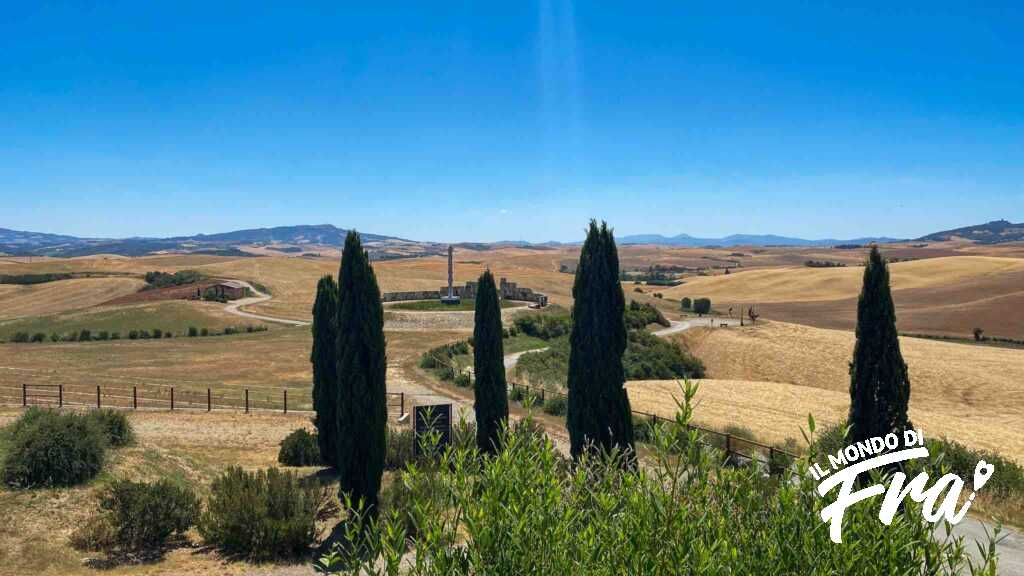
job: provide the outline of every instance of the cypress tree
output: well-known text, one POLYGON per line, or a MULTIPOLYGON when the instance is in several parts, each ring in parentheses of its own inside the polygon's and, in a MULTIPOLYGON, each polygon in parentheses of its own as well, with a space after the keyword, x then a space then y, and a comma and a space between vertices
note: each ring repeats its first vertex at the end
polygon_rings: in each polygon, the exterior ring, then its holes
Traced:
POLYGON ((375 275, 357 233, 350 230, 346 239, 339 275, 339 295, 337 321, 337 380, 338 386, 336 451, 341 493, 351 495, 354 506, 362 503, 365 510, 375 515, 383 468, 386 446, 386 364, 381 295, 375 275))
POLYGON ((493 276, 488 269, 479 278, 475 305, 474 350, 475 400, 474 404, 477 427, 477 445, 482 453, 493 453, 497 451, 502 422, 508 420, 508 406, 506 376, 504 368, 501 311, 498 295, 493 276))
POLYGON ((851 403, 849 415, 850 430, 848 439, 850 443, 894 432, 901 432, 910 426, 907 415, 910 387, 906 365, 902 357, 899 345, 894 306, 890 289, 888 269, 876 246, 872 246, 863 277, 863 287, 858 302, 856 340, 850 371, 851 378, 850 391, 851 403))
POLYGON ((612 232, 604 222, 600 227, 592 220, 582 249, 573 287, 573 323, 570 339, 567 420, 573 457, 577 457, 590 445, 606 452, 616 447, 630 452, 627 461, 632 461, 634 444, 630 404, 624 387, 625 377, 622 358, 628 340, 624 316, 624 297, 619 280, 619 265, 616 247, 612 232))
POLYGON ((325 275, 318 281, 316 298, 314 303, 312 328, 313 342, 311 356, 313 371, 313 406, 316 414, 314 422, 318 432, 318 440, 322 459, 327 465, 336 466, 336 415, 338 395, 337 382, 337 327, 338 287, 331 275, 325 275))

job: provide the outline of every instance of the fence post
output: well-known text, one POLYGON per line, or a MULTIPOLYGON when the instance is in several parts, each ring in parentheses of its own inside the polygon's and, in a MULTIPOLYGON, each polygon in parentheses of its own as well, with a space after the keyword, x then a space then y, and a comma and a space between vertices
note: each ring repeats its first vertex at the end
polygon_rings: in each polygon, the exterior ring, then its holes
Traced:
POLYGON ((731 446, 731 434, 727 433, 726 434, 726 448, 727 458, 731 455, 732 451, 731 446))
POLYGON ((59 407, 63 407, 63 386, 62 384, 57 386, 60 388, 58 389, 59 393, 59 407))
POLYGON ((283 410, 284 414, 287 414, 288 408, 287 389, 283 389, 283 410))
POLYGON ((137 410, 138 406, 137 395, 137 386, 133 386, 133 410, 137 410))
POLYGON ((774 457, 774 448, 770 446, 769 449, 769 459, 768 463, 769 475, 773 474, 773 467, 775 458, 774 457))
POLYGON ((96 393, 97 409, 101 409, 101 394, 100 385, 97 385, 96 389, 96 393))
POLYGON ((249 412, 249 389, 245 389, 245 413, 248 414, 249 412))
POLYGON ((23 407, 27 407, 27 384, 23 383, 22 387, 23 397, 23 407))
POLYGON ((209 387, 207 390, 207 412, 211 412, 212 407, 211 398, 211 390, 209 387))
POLYGON ((401 391, 400 395, 401 401, 400 414, 400 418, 404 417, 405 415, 405 393, 401 391))
POLYGON ((174 391, 174 387, 170 387, 170 410, 173 411, 174 409, 175 398, 174 391))

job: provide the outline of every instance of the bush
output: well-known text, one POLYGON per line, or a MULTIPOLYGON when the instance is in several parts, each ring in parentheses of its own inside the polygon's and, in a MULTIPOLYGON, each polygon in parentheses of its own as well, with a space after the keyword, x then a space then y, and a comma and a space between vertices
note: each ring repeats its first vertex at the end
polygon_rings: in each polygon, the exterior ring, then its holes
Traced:
POLYGON ((687 297, 683 297, 680 302, 681 304, 681 309, 684 310, 690 310, 692 307, 692 302, 691 298, 687 297))
POLYGON ((550 395, 545 401, 543 407, 543 411, 548 414, 559 416, 565 415, 567 408, 567 403, 566 398, 560 395, 550 395))
POLYGON ((640 330, 650 324, 657 324, 668 328, 671 324, 657 308, 647 303, 641 304, 635 301, 631 301, 624 312, 624 316, 627 327, 632 330, 640 330))
POLYGON ((73 332, 66 334, 62 339, 63 341, 70 342, 76 342, 78 338, 78 337, 77 333, 73 332))
POLYGON ((33 334, 31 338, 31 342, 37 343, 39 342, 43 342, 46 338, 46 334, 42 332, 38 332, 33 334))
POLYGON ((29 342, 30 338, 30 334, 27 332, 16 332, 12 338, 12 342, 19 343, 25 343, 29 342))
POLYGON ((58 342, 61 340, 61 336, 58 333, 55 332, 51 333, 50 338, 51 342, 58 342))
POLYGON ((238 328, 233 326, 228 326, 224 328, 223 333, 225 335, 233 335, 238 333, 238 328))
POLYGON ((169 338, 173 338, 174 335, 173 332, 169 331, 165 331, 163 334, 164 339, 169 338))
POLYGON ((109 339, 110 335, 108 331, 100 331, 98 334, 96 339, 101 341, 105 341, 109 339))
POLYGON ((316 520, 329 502, 328 490, 318 484, 302 484, 296 475, 273 468, 249 473, 233 466, 213 481, 206 507, 199 520, 198 529, 205 542, 229 554, 236 554, 256 561, 299 557, 307 554, 317 537, 316 520))
POLYGON ((91 331, 88 329, 82 329, 79 333, 78 337, 78 341, 83 342, 87 342, 92 340, 91 331))
POLYGON ((406 464, 413 461, 414 447, 413 448, 414 436, 414 431, 410 428, 401 428, 397 429, 388 427, 387 440, 385 459, 385 470, 400 470, 405 468, 406 464))
POLYGON ((707 314, 711 312, 711 302, 709 298, 698 298, 693 301, 693 311, 699 315, 707 314))
POLYGON ((187 333, 189 337, 194 337, 198 336, 198 329, 194 326, 190 326, 187 333))
POLYGON ((139 332, 136 330, 130 330, 128 334, 128 338, 132 340, 135 340, 139 338, 139 332))
POLYGON ((163 333, 162 329, 158 328, 157 328, 152 331, 152 337, 155 339, 160 339, 163 337, 163 333))
POLYGON ((119 340, 121 337, 120 333, 116 331, 111 334, 111 340, 119 340))
POLYGON ((453 381, 454 385, 465 388, 472 386, 472 380, 469 374, 465 372, 461 372, 457 375, 456 375, 453 381))
POLYGON ((180 486, 164 479, 152 484, 122 480, 116 480, 107 486, 100 495, 100 515, 88 523, 72 537, 73 544, 80 548, 110 551, 114 549, 135 552, 161 548, 172 535, 183 535, 197 520, 200 502, 191 488, 180 486))
POLYGON ((200 332, 200 336, 205 337, 209 335, 209 331, 208 328, 204 328, 206 327, 202 328, 200 332))
POLYGON ((97 425, 99 429, 103 431, 107 442, 109 446, 118 447, 129 445, 134 441, 134 434, 133 429, 125 413, 111 408, 105 408, 105 409, 93 410, 83 416, 97 425))
POLYGON ((311 433, 304 428, 300 428, 288 435, 281 443, 277 461, 286 466, 319 466, 323 463, 321 458, 317 435, 316 433, 311 433))
POLYGON ((140 338, 143 339, 150 339, 151 337, 151 333, 147 330, 141 330, 139 333, 140 338))
POLYGON ((104 461, 106 444, 105 432, 97 425, 96 421, 79 414, 32 408, 11 426, 8 450, 3 462, 2 475, 4 484, 16 487, 70 486, 90 480, 100 471, 104 461))
POLYGON ((551 340, 570 333, 572 326, 571 316, 567 314, 533 314, 519 316, 515 319, 514 326, 515 331, 544 340, 551 340))

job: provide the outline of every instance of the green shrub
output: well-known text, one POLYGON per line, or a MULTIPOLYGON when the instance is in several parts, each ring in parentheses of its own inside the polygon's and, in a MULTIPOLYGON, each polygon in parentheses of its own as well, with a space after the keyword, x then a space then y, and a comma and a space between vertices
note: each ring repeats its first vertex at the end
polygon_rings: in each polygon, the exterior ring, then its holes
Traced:
POLYGON ((456 386, 463 387, 468 387, 472 386, 472 380, 469 374, 465 372, 461 372, 455 376, 453 382, 456 386))
POLYGON ((231 467, 212 482, 206 507, 199 520, 198 529, 205 542, 228 554, 236 554, 256 561, 301 557, 308 553, 317 536, 316 521, 329 502, 329 490, 318 484, 302 484, 296 475, 273 468, 254 472, 247 472, 237 467, 231 467))
POLYGON ((400 470, 405 468, 406 464, 413 461, 414 456, 414 431, 410 428, 392 428, 388 427, 387 440, 385 459, 385 470, 400 470))
POLYGON ((711 302, 709 298, 698 298, 693 301, 693 311, 699 315, 707 314, 711 312, 711 302))
POLYGON ((76 342, 78 338, 78 336, 76 332, 72 332, 67 334, 62 338, 63 341, 68 342, 76 342))
POLYGON ((132 340, 135 340, 139 338, 139 331, 135 330, 130 330, 128 334, 128 338, 132 340))
POLYGON ((85 414, 85 418, 95 423, 104 433, 109 446, 118 447, 129 445, 134 441, 134 434, 132 426, 125 413, 111 408, 103 408, 105 409, 93 410, 85 414))
POLYGON ((61 336, 58 333, 55 332, 51 333, 50 338, 51 342, 58 342, 61 340, 61 336))
POLYGON ((570 333, 572 326, 571 316, 567 314, 530 314, 516 317, 514 324, 515 331, 544 340, 551 340, 570 333))
POLYGON ((651 324, 657 324, 668 328, 671 324, 659 309, 648 303, 641 304, 635 301, 631 301, 624 312, 624 317, 627 327, 631 330, 640 330, 651 324))
POLYGON ((158 328, 157 328, 152 331, 152 338, 156 339, 160 339, 163 337, 163 333, 162 329, 158 328))
POLYGON ((42 342, 46 339, 46 334, 42 332, 38 332, 33 334, 31 338, 31 342, 37 343, 42 342))
POLYGON ((228 326, 224 328, 223 333, 225 335, 230 335, 237 334, 238 332, 238 328, 233 326, 228 326))
POLYGON ((109 339, 110 335, 108 331, 100 331, 98 334, 96 339, 101 341, 105 341, 109 339))
POLYGON ((317 435, 316 433, 311 433, 304 428, 299 428, 288 435, 281 443, 278 458, 279 463, 286 466, 319 466, 323 463, 321 458, 317 435))
POLYGON ((164 546, 172 535, 183 535, 197 520, 199 509, 199 502, 193 490, 164 479, 152 484, 117 479, 105 487, 100 496, 100 514, 72 537, 73 543, 80 548, 111 551, 115 549, 132 552, 158 549, 164 546))
POLYGON ((691 298, 687 297, 683 297, 680 302, 682 310, 690 310, 692 307, 692 302, 691 298))
POLYGON ((209 331, 208 328, 204 328, 206 327, 202 328, 200 332, 200 336, 205 337, 209 335, 209 331))
POLYGON ((567 403, 566 398, 560 395, 551 394, 545 401, 543 407, 543 411, 548 414, 558 416, 565 415, 567 410, 567 403))
POLYGON ((101 470, 104 461, 106 445, 105 432, 91 419, 76 413, 68 413, 32 408, 11 426, 7 451, 3 461, 2 474, 4 484, 16 487, 70 486, 90 480, 101 470))
POLYGON ((198 336, 198 329, 194 326, 190 326, 187 333, 189 337, 194 337, 198 336))
POLYGON ((111 334, 111 340, 119 340, 121 337, 120 333, 116 331, 111 334))
POLYGON ((27 332, 16 332, 12 337, 12 342, 19 343, 28 343, 30 339, 30 334, 27 332))
POLYGON ((147 330, 141 330, 139 333, 139 337, 142 339, 150 339, 151 337, 151 333, 147 330))
POLYGON ((78 340, 80 342, 87 342, 92 340, 91 331, 88 329, 83 329, 79 331, 78 340))
POLYGON ((705 368, 701 360, 691 355, 676 342, 660 338, 648 332, 640 330, 633 330, 628 333, 627 350, 622 357, 627 379, 633 380, 694 379, 704 378, 705 368))

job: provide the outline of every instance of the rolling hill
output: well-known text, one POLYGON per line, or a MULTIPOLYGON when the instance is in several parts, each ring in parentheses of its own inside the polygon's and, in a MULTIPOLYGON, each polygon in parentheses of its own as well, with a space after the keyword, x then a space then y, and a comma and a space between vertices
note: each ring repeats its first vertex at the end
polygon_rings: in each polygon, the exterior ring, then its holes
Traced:
POLYGON ((956 239, 967 239, 983 244, 994 244, 1018 241, 1024 241, 1024 223, 1015 224, 1005 220, 997 220, 983 224, 970 226, 934 233, 920 238, 921 241, 946 241, 956 239))

